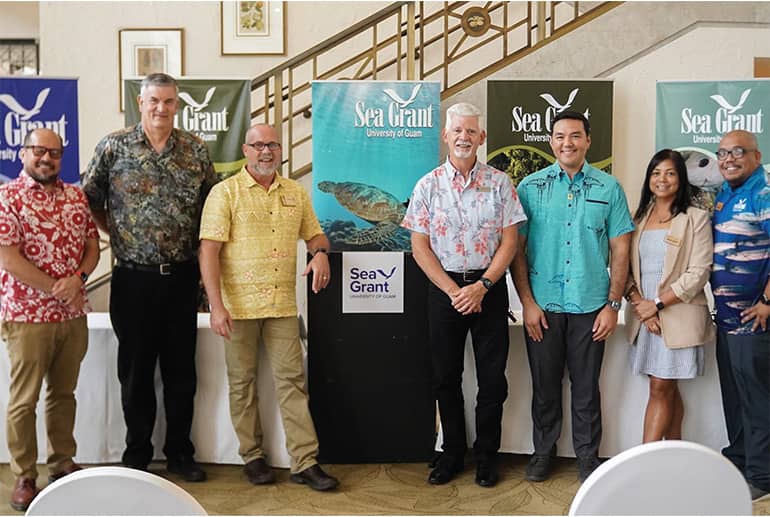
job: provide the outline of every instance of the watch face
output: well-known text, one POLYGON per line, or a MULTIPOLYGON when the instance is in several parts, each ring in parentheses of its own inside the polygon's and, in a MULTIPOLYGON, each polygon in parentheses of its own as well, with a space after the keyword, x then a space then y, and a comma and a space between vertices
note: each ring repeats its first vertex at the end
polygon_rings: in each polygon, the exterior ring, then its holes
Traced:
POLYGON ((486 278, 482 277, 481 280, 482 283, 487 290, 492 289, 490 288, 494 285, 492 281, 486 278))
POLYGON ((608 303, 611 309, 617 311, 619 311, 621 307, 621 302, 619 301, 613 300, 609 300, 608 303))

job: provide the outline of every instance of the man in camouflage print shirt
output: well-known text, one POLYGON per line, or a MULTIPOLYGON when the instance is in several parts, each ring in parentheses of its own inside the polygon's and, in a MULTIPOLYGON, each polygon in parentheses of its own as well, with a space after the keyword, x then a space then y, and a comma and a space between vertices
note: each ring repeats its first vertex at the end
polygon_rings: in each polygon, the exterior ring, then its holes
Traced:
POLYGON ((138 98, 141 120, 140 124, 106 135, 98 145, 83 178, 83 188, 98 226, 109 233, 113 254, 117 260, 111 283, 110 310, 112 325, 119 341, 118 374, 121 385, 123 411, 127 428, 126 447, 122 457, 123 465, 144 470, 153 458, 154 449, 151 440, 156 414, 154 372, 158 360, 164 388, 164 403, 166 415, 166 439, 163 451, 167 459, 167 469, 182 476, 186 481, 203 481, 207 477, 194 460, 194 448, 189 436, 193 418, 193 401, 196 389, 195 351, 197 327, 197 296, 199 281, 197 258, 199 221, 204 199, 217 178, 205 144, 194 135, 172 127, 178 104, 178 86, 173 78, 165 74, 151 74, 143 80, 138 98))

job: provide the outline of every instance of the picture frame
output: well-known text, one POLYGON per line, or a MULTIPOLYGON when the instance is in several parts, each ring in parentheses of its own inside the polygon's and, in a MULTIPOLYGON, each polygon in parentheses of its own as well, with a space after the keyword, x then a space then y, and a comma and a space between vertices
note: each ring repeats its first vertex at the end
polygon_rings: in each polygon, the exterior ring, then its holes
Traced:
POLYGON ((282 1, 220 1, 221 43, 221 55, 240 55, 261 54, 284 55, 286 44, 285 38, 286 2, 282 1))
POLYGON ((124 112, 123 85, 123 80, 127 78, 140 78, 152 73, 163 72, 179 79, 184 73, 184 57, 183 52, 184 28, 158 28, 146 29, 139 28, 135 29, 119 29, 119 41, 118 45, 119 55, 119 111, 124 112))

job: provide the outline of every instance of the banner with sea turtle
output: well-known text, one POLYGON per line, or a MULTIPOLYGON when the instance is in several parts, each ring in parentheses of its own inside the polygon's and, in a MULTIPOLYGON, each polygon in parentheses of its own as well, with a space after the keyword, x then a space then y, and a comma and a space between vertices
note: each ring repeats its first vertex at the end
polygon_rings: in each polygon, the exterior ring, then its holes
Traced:
POLYGON ((412 189, 419 178, 439 164, 439 139, 441 126, 439 82, 418 81, 313 81, 312 86, 313 126, 313 186, 312 197, 315 210, 334 251, 411 251, 410 233, 400 227, 412 189))
POLYGON ((591 128, 591 143, 586 159, 591 165, 612 174, 612 136, 613 80, 489 80, 487 84, 487 163, 509 174, 515 186, 525 177, 555 162, 549 140, 553 119, 560 113, 568 110, 581 112, 588 118, 591 128))
MULTIPOLYGON (((767 115, 770 111, 770 79, 737 81, 662 81, 656 83, 656 149, 673 148, 683 154, 687 165, 689 182, 707 193, 706 207, 710 208, 712 198, 723 181, 717 163, 716 154, 722 135, 736 129, 743 129, 756 135, 759 149, 770 149, 770 132, 767 128, 767 115)), ((767 159, 768 154, 763 156, 766 168, 770 168, 770 163, 767 159)))

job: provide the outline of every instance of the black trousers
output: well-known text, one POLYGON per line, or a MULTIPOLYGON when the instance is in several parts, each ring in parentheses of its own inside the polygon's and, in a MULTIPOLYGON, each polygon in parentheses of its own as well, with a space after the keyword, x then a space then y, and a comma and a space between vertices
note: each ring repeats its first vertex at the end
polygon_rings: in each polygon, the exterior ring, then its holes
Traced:
MULTIPOLYGON (((507 397, 508 387, 505 375, 509 346, 509 338, 507 321, 508 297, 506 282, 502 281, 494 285, 484 297, 481 312, 464 316, 452 307, 450 298, 438 288, 432 285, 429 292, 429 331, 430 349, 434 374, 434 389, 439 408, 443 434, 443 452, 461 461, 467 448, 462 380, 466 335, 471 333, 478 384, 475 419, 477 437, 473 447, 477 458, 486 458, 497 453, 500 445, 503 403, 507 397)), ((461 287, 470 283, 454 278, 461 287)))
POLYGON ((599 380, 605 345, 604 341, 596 342, 592 341, 592 326, 599 311, 585 314, 573 314, 544 312, 550 329, 543 331, 543 341, 535 342, 524 332, 533 386, 532 410, 533 428, 533 439, 535 454, 542 455, 551 454, 560 435, 562 426, 562 384, 565 364, 568 368, 571 384, 573 446, 577 457, 582 458, 597 457, 602 433, 599 380))
POLYGON ((189 436, 193 417, 193 403, 197 381, 195 363, 197 324, 197 296, 199 273, 197 262, 192 262, 167 275, 117 267, 113 270, 110 301, 111 321, 118 340, 118 373, 124 417, 127 429, 126 446, 122 459, 124 464, 135 466, 146 466, 152 459, 154 450, 151 439, 156 417, 156 398, 154 381, 156 364, 160 365, 167 428, 163 452, 169 460, 194 455, 194 448, 189 436))
POLYGON ((733 462, 751 484, 766 491, 770 491, 770 333, 755 335, 731 335, 720 329, 717 335, 716 353, 722 398, 729 443, 722 451, 723 455, 733 462))

